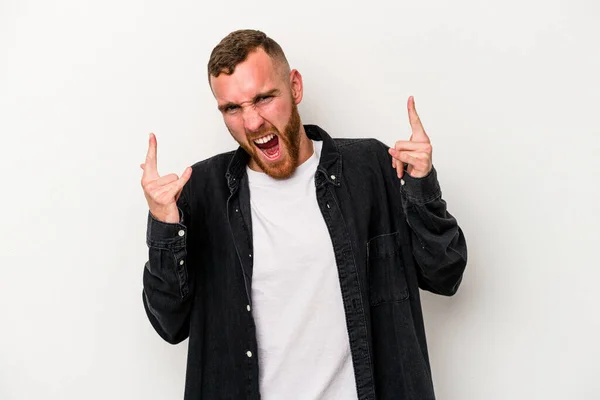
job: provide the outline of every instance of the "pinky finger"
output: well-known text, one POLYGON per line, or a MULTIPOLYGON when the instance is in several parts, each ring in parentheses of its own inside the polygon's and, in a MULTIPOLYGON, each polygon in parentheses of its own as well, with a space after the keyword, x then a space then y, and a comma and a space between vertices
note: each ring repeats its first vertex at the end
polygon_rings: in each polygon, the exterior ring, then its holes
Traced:
POLYGON ((162 194, 169 193, 169 197, 173 197, 177 198, 179 194, 182 190, 191 175, 191 168, 186 168, 183 173, 179 179, 168 184, 162 187, 160 193, 162 194))
POLYGON ((180 188, 184 188, 183 187, 187 182, 190 178, 192 173, 192 169, 191 167, 187 167, 182 174, 178 180, 178 181, 180 188))

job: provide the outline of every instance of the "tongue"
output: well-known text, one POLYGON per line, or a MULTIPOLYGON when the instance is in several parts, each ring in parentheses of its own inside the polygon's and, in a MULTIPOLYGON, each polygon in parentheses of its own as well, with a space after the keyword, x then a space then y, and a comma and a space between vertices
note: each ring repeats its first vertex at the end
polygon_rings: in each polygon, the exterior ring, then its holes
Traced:
POLYGON ((263 150, 264 153, 271 157, 275 155, 278 151, 278 146, 274 146, 272 147, 271 147, 264 149, 263 150))

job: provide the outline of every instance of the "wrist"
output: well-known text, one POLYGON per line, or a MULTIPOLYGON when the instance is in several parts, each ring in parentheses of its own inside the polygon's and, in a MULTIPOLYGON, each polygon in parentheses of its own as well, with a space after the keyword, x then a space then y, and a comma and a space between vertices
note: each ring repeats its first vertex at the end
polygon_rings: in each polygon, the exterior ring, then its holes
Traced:
POLYGON ((179 211, 177 206, 170 207, 161 209, 150 209, 150 212, 153 217, 158 220, 165 223, 176 223, 180 222, 180 218, 179 211))

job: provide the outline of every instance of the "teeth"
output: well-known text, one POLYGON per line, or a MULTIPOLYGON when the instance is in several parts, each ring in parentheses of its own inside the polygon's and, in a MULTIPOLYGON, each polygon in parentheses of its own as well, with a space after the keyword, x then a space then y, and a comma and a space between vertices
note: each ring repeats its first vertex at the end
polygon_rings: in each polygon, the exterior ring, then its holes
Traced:
POLYGON ((270 134, 268 135, 263 137, 255 140, 253 141, 257 144, 263 144, 273 139, 275 135, 274 134, 270 134))

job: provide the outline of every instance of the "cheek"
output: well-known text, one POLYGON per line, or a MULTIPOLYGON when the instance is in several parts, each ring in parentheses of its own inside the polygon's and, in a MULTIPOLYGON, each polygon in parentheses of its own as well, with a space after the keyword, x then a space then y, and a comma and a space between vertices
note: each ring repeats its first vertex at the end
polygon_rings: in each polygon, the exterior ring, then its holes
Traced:
POLYGON ((239 141, 245 139, 245 132, 241 118, 232 117, 226 116, 228 117, 224 117, 224 121, 227 128, 230 133, 235 139, 239 141))
POLYGON ((285 127, 289 121, 291 113, 291 106, 287 104, 280 102, 274 102, 264 109, 263 118, 278 129, 281 132, 285 127))

